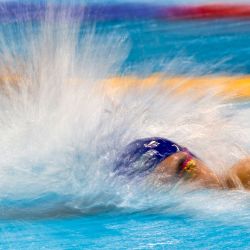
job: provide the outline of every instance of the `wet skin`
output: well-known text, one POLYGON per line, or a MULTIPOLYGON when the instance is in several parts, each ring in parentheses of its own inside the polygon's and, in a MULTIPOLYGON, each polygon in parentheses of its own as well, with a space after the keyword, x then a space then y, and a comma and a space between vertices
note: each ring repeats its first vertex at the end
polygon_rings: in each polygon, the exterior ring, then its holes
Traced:
POLYGON ((197 185, 199 187, 213 188, 222 189, 245 189, 250 190, 250 158, 245 159, 232 166, 227 172, 220 176, 216 174, 210 169, 200 160, 196 158, 192 158, 195 164, 194 168, 190 171, 181 171, 180 173, 181 166, 188 156, 187 152, 178 152, 168 157, 157 166, 153 173, 154 179, 163 183, 175 182, 179 180, 197 185))

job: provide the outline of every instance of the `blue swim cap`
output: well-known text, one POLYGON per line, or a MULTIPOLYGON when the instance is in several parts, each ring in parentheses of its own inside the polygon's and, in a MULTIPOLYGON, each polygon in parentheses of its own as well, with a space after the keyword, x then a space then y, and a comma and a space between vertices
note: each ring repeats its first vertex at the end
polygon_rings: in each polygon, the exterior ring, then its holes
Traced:
POLYGON ((172 141, 168 140, 164 138, 156 137, 147 138, 136 140, 129 144, 117 158, 115 163, 114 172, 119 175, 123 175, 132 178, 137 176, 141 177, 146 175, 152 172, 159 163, 168 157, 175 153, 182 151, 186 151, 186 149, 172 141))

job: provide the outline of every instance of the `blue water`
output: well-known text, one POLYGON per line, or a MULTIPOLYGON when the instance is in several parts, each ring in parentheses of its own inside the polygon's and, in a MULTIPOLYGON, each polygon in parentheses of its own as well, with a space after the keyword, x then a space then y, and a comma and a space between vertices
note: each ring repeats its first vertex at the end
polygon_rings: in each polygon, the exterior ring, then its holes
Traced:
MULTIPOLYGON (((175 70, 177 74, 190 72, 190 64, 206 65, 206 71, 200 71, 200 74, 207 73, 210 68, 212 74, 220 73, 235 74, 246 74, 250 72, 250 65, 247 59, 250 53, 249 46, 249 22, 229 21, 191 22, 162 22, 150 21, 146 23, 145 22, 121 23, 116 29, 120 32, 129 33, 129 37, 132 43, 132 49, 127 61, 125 68, 129 66, 133 69, 140 72, 140 65, 143 64, 153 62, 151 71, 165 71, 166 63, 179 57, 183 60, 181 68, 175 70)), ((116 26, 114 23, 111 27, 116 26)))
MULTIPOLYGON (((39 195, 31 200, 23 198, 15 198, 9 200, 8 194, 12 192, 20 192, 22 197, 22 183, 12 181, 11 190, 1 197, 0 249, 249 249, 250 235, 250 198, 248 194, 241 191, 235 191, 232 195, 221 191, 199 193, 197 197, 190 192, 171 196, 166 193, 166 203, 157 203, 158 191, 153 195, 140 186, 130 185, 123 196, 131 194, 134 198, 128 202, 117 203, 112 201, 117 192, 110 182, 111 190, 107 189, 107 183, 103 184, 103 193, 101 180, 93 178, 98 170, 87 176, 91 182, 99 182, 99 185, 93 187, 93 194, 89 190, 86 196, 79 194, 80 204, 76 203, 79 190, 90 189, 89 184, 82 183, 81 168, 76 164, 71 166, 77 170, 73 178, 81 184, 80 188, 69 186, 60 185, 56 186, 57 179, 53 182, 48 174, 48 180, 42 179, 44 187, 51 185, 52 194, 44 198, 39 195), (84 207, 91 207, 97 201, 101 201, 91 210, 84 207), (69 188, 69 194, 63 190, 69 188)), ((250 74, 250 30, 248 21, 231 21, 195 22, 184 22, 172 23, 152 21, 109 23, 96 23, 96 30, 99 35, 114 32, 124 37, 130 49, 128 54, 118 71, 121 74, 130 74, 145 75, 161 71, 173 74, 198 75, 209 74, 250 74)), ((42 159, 52 168, 57 166, 39 154, 36 158, 32 159, 27 163, 24 159, 24 164, 36 163, 35 173, 43 172, 38 162, 42 159)), ((248 103, 238 108, 234 112, 243 112, 249 110, 248 103)), ((60 172, 55 172, 60 181, 65 179, 63 174, 61 178, 59 173, 69 170, 63 168, 60 172)), ((57 155, 57 146, 56 142, 55 159, 57 155)), ((167 107, 171 111, 175 107, 167 107)), ((234 136, 238 137, 236 129, 234 136)), ((247 117, 243 122, 248 123, 247 117)), ((204 142, 205 147, 210 145, 204 142)), ((165 199, 161 194, 160 199, 165 199)), ((125 185, 122 181, 119 185, 125 185)), ((31 151, 36 156, 36 152, 31 151)))
POLYGON ((197 220, 184 216, 172 215, 142 214, 114 214, 100 215, 38 221, 33 222, 29 221, 16 221, 9 223, 1 223, 1 238, 2 248, 7 249, 181 249, 185 248, 192 249, 248 249, 248 244, 250 237, 250 230, 248 226, 228 225, 211 220, 197 220))
POLYGON ((167 63, 171 62, 177 58, 181 58, 182 67, 178 68, 173 68, 173 73, 178 74, 190 73, 190 68, 192 64, 198 66, 205 65, 206 69, 195 74, 202 74, 209 73, 214 74, 218 73, 235 74, 246 74, 250 72, 250 65, 247 59, 250 53, 249 46, 249 36, 250 32, 249 25, 249 21, 230 20, 222 21, 191 21, 165 22, 150 20, 152 21, 126 22, 109 22, 96 24, 96 28, 100 33, 114 31, 127 37, 131 45, 131 50, 129 55, 122 70, 128 73, 135 72, 138 74, 145 72, 145 64, 151 72, 155 72, 164 71, 167 63))

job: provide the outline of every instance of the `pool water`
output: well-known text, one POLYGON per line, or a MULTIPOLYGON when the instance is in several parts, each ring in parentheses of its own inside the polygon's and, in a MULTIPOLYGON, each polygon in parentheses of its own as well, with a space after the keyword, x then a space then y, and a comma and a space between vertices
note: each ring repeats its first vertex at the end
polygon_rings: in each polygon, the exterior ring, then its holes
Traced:
POLYGON ((76 28, 72 23, 68 26, 40 25, 27 23, 2 25, 0 46, 2 58, 1 67, 9 65, 16 71, 23 68, 17 63, 24 60, 27 70, 23 70, 30 82, 19 82, 26 86, 19 91, 7 88, 9 95, 1 94, 0 109, 1 166, 0 203, 0 249, 249 249, 250 235, 250 197, 247 192, 239 191, 192 190, 184 187, 152 187, 144 183, 137 183, 115 178, 110 171, 110 163, 121 146, 138 137, 157 135, 168 137, 188 146, 220 172, 249 152, 249 103, 229 103, 210 92, 200 100, 194 102, 189 94, 181 99, 172 95, 171 90, 162 93, 155 89, 150 92, 129 92, 120 98, 110 101, 108 97, 95 90, 102 89, 102 80, 113 75, 149 75, 156 72, 191 77, 199 75, 237 75, 250 73, 250 34, 249 21, 242 20, 170 22, 147 20, 139 21, 87 23, 76 28), (84 79, 81 85, 68 84, 73 79, 84 79))
POLYGON ((183 248, 196 249, 232 249, 237 248, 244 249, 248 249, 247 242, 249 241, 250 231, 248 226, 240 225, 229 225, 212 220, 195 219, 182 215, 170 215, 145 214, 141 213, 139 214, 113 214, 75 217, 75 218, 54 219, 42 221, 30 222, 19 221, 8 223, 2 223, 1 228, 1 238, 2 246, 6 249, 107 249, 179 249, 183 248))

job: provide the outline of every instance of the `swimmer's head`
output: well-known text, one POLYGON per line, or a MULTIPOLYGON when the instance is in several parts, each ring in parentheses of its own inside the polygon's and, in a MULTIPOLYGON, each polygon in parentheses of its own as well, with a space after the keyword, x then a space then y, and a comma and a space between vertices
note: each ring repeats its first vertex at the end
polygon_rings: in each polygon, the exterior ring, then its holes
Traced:
POLYGON ((209 187, 220 185, 218 178, 201 160, 185 148, 173 142, 163 138, 156 137, 152 138, 147 138, 134 141, 124 148, 121 154, 118 155, 114 167, 114 172, 118 175, 124 176, 130 179, 136 177, 152 176, 154 180, 166 183, 181 180, 191 182, 199 183, 199 185, 209 187))
POLYGON ((147 175, 153 172, 156 167, 163 161, 169 157, 179 152, 184 152, 188 153, 187 149, 169 140, 162 138, 156 137, 148 138, 137 140, 131 143, 127 146, 125 148, 120 155, 118 155, 115 165, 114 172, 115 170, 116 174, 126 176, 130 178, 137 177, 142 177, 147 175))

